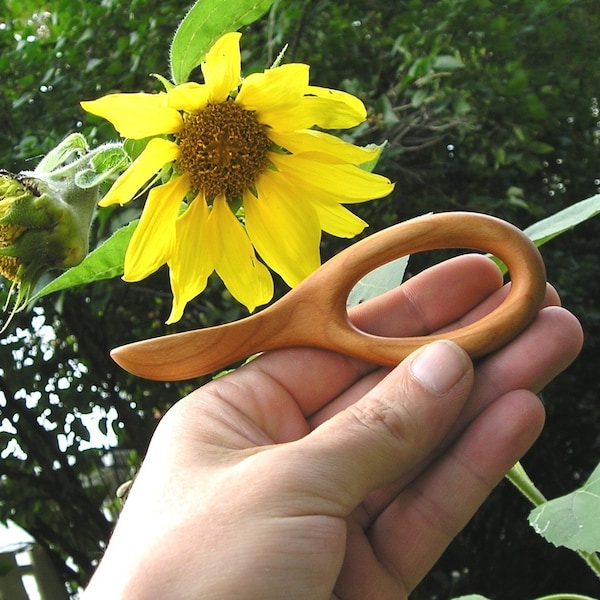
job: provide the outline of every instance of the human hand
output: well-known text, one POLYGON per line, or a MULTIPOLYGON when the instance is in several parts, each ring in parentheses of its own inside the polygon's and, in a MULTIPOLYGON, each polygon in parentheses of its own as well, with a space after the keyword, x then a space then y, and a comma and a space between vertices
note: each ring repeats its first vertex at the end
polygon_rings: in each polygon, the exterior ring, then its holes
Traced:
MULTIPOLYGON (((443 341, 416 352, 392 370, 321 350, 301 348, 269 352, 231 374, 207 384, 176 404, 161 420, 104 557, 83 598, 172 599, 398 599, 408 595, 510 467, 526 452, 541 430, 544 414, 535 393, 572 361, 580 349, 583 334, 575 318, 559 306, 557 294, 549 288, 545 307, 532 325, 514 341, 473 366, 467 356, 454 345, 443 341)), ((505 294, 499 272, 490 260, 480 256, 465 256, 440 264, 385 295, 353 310, 350 319, 361 329, 378 335, 409 336, 451 329, 476 320, 497 306, 505 294)))

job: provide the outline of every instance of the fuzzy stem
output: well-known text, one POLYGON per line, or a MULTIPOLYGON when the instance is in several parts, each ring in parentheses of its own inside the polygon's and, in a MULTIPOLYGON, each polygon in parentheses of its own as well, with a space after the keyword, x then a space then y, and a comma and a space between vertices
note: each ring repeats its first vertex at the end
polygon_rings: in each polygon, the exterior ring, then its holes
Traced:
MULTIPOLYGON (((94 156, 111 148, 122 148, 122 144, 119 142, 108 142, 92 150, 87 151, 86 153, 75 160, 61 167, 57 167, 51 171, 50 176, 54 179, 60 179, 71 178, 84 166, 91 161, 94 156)), ((34 176, 39 168, 39 165, 33 173, 34 176)))
POLYGON ((517 462, 507 474, 506 477, 535 507, 539 506, 547 501, 544 496, 529 477, 520 462, 517 462))

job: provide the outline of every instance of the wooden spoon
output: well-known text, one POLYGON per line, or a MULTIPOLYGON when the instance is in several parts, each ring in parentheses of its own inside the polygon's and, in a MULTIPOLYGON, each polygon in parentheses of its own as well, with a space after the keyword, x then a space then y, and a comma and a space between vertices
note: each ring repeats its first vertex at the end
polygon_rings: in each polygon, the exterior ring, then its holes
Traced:
POLYGON ((477 213, 451 212, 419 217, 388 228, 356 243, 333 258, 270 307, 254 315, 232 323, 140 341, 113 349, 111 355, 116 362, 132 374, 154 380, 183 380, 210 373, 256 353, 276 348, 305 346, 323 348, 382 365, 394 366, 420 346, 438 339, 454 340, 475 359, 501 347, 519 334, 534 318, 541 306, 545 293, 545 268, 537 248, 519 229, 502 220, 477 213), (477 322, 444 334, 404 338, 381 337, 360 331, 349 322, 346 306, 347 297, 354 285, 368 272, 390 261, 413 253, 442 248, 462 248, 489 252, 504 262, 510 273, 512 281, 510 292, 500 306, 477 322))

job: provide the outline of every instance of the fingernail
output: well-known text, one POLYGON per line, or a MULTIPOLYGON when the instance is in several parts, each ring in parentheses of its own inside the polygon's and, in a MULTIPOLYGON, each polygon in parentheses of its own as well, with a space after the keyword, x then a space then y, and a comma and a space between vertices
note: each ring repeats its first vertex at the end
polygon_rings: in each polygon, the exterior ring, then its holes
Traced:
POLYGON ((442 341, 429 344, 423 347, 410 364, 409 369, 412 375, 424 388, 437 395, 442 395, 448 392, 463 376, 468 369, 469 363, 465 353, 461 348, 452 342, 446 341, 442 341))

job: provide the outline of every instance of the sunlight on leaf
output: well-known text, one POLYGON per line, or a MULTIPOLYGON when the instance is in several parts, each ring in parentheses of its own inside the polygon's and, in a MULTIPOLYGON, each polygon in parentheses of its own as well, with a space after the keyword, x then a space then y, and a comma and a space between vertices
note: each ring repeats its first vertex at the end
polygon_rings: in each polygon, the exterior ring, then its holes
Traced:
MULTIPOLYGON (((535 223, 523 231, 538 247, 543 245, 552 239, 566 232, 587 220, 591 219, 600 213, 600 194, 576 203, 550 216, 535 223)), ((503 273, 507 272, 506 266, 498 259, 493 257, 494 261, 498 264, 503 273)))
POLYGON ((395 287, 400 286, 410 257, 406 256, 387 263, 371 271, 356 284, 349 294, 347 302, 347 307, 355 306, 370 299, 374 298, 395 287))
MULTIPOLYGON (((348 297, 347 302, 347 309, 374 298, 396 287, 400 286, 403 281, 410 257, 409 255, 389 262, 367 273, 360 281, 355 284, 348 297)), ((360 166, 368 171, 371 165, 365 164, 360 166)), ((379 154, 374 160, 373 168, 379 157, 379 154)), ((382 149, 386 146, 386 142, 379 147, 382 149)))
POLYGON ((199 65, 214 42, 225 33, 236 31, 245 25, 252 23, 264 14, 271 6, 274 0, 198 0, 180 24, 172 41, 170 56, 171 72, 174 83, 179 84, 187 81, 192 70, 199 65))
POLYGON ((525 230, 525 232, 539 247, 551 239, 563 233, 581 223, 595 216, 600 213, 600 193, 585 200, 578 202, 555 214, 536 223, 525 230))
POLYGON ((551 500, 541 505, 532 511, 529 516, 529 523, 537 533, 556 546, 563 546, 576 551, 595 552, 600 550, 600 495, 600 463, 584 485, 570 494, 551 500))

